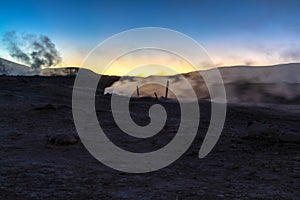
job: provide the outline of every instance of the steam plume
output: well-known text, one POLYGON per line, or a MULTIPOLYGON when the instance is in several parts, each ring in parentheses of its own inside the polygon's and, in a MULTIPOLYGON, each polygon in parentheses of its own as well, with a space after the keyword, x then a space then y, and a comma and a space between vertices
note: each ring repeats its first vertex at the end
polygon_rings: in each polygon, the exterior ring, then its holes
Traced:
POLYGON ((10 55, 18 60, 23 63, 31 66, 33 70, 38 71, 42 68, 50 67, 57 65, 61 63, 62 59, 59 53, 54 44, 49 37, 43 35, 27 34, 17 35, 15 31, 6 32, 3 37, 3 41, 6 46, 8 50, 10 55))

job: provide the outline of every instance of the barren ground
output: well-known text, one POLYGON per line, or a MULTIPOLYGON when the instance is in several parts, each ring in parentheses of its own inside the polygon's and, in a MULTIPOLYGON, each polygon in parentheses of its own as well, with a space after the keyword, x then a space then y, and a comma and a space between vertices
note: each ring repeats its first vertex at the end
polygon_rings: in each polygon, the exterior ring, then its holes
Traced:
MULTIPOLYGON (((211 153, 203 159, 198 159, 198 152, 208 125, 210 114, 209 103, 204 101, 199 102, 201 110, 201 120, 197 137, 192 145, 184 155, 171 165, 161 170, 145 174, 129 174, 110 169, 92 157, 80 142, 70 145, 56 145, 48 142, 49 137, 60 133, 77 135, 76 130, 73 122, 71 104, 72 87, 74 79, 70 77, 0 77, 0 199, 177 199, 299 199, 300 177, 300 166, 299 125, 300 114, 298 105, 272 106, 229 105, 226 122, 220 139, 211 153)), ((100 88, 96 106, 99 116, 99 121, 105 128, 107 136, 118 145, 126 149, 138 152, 143 152, 162 147, 170 141, 176 132, 179 118, 178 106, 176 102, 163 103, 172 119, 168 121, 167 125, 159 135, 144 141, 125 137, 114 123, 110 111, 110 96, 100 95, 104 88, 100 88)), ((131 105, 133 118, 139 124, 147 123, 147 109, 156 101, 150 98, 132 99, 131 105)), ((106 86, 110 85, 116 78, 105 79, 106 86)))

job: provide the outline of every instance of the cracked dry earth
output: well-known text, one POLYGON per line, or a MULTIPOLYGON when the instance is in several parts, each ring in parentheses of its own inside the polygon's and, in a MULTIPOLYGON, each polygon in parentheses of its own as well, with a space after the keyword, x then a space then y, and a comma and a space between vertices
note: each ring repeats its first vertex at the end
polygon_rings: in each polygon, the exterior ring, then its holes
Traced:
MULTIPOLYGON (((201 113, 198 134, 188 151, 175 162, 169 166, 158 171, 144 174, 130 174, 117 171, 105 166, 90 155, 78 138, 73 121, 71 105, 72 89, 74 78, 70 77, 0 77, 0 199, 136 199, 295 199, 299 198, 300 178, 299 118, 300 114, 298 105, 290 106, 277 105, 272 107, 256 106, 229 105, 224 129, 218 142, 211 153, 203 159, 198 159, 198 153, 209 123, 210 113, 210 103, 203 101, 199 102, 201 113)), ((109 138, 117 145, 125 149, 137 152, 145 152, 160 148, 167 144, 176 133, 180 119, 180 114, 178 105, 175 101, 162 103, 170 116, 164 128, 157 136, 144 140, 133 138, 129 138, 115 125, 110 110, 110 96, 101 95, 104 88, 99 88, 99 94, 96 98, 96 107, 99 120, 109 138)), ((147 115, 149 107, 155 103, 155 99, 147 98, 131 99, 130 107, 133 120, 140 125, 146 124, 150 121, 147 115)), ((115 79, 107 77, 105 84, 109 86, 115 79)))

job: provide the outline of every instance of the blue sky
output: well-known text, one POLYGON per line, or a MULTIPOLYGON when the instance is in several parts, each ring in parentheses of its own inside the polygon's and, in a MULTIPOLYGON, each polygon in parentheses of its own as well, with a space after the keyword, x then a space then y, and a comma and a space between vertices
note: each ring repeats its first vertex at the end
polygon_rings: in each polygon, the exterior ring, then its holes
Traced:
MULTIPOLYGON (((15 30, 20 33, 26 32, 46 35, 50 37, 62 54, 64 59, 64 65, 79 65, 88 52, 96 45, 108 37, 119 32, 134 28, 152 26, 169 28, 182 32, 195 39, 204 47, 217 65, 237 65, 241 64, 256 65, 262 65, 292 62, 300 62, 300 0, 220 0, 216 1, 210 0, 206 1, 198 0, 175 0, 169 1, 165 0, 113 1, 87 0, 81 1, 77 0, 31 0, 15 1, 0 1, 0 36, 9 31, 15 30)), ((2 45, 0 45, 0 56, 12 60, 2 45)))

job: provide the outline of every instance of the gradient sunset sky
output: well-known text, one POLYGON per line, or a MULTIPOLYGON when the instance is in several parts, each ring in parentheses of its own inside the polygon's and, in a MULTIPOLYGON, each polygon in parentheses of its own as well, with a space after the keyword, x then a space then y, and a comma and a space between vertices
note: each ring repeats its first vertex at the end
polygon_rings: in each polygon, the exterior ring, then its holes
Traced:
MULTIPOLYGON (((215 64, 219 66, 244 65, 264 65, 294 62, 300 62, 300 0, 212 0, 184 0, 180 1, 176 0, 168 1, 164 0, 114 1, 86 0, 82 1, 70 0, 25 0, 0 1, 0 36, 9 31, 43 34, 49 36, 61 53, 64 61, 62 66, 80 66, 87 53, 100 42, 114 34, 133 28, 146 27, 162 27, 177 30, 195 39, 205 48, 215 64)), ((0 57, 15 61, 8 54, 5 48, 1 44, 0 49, 0 57)))

